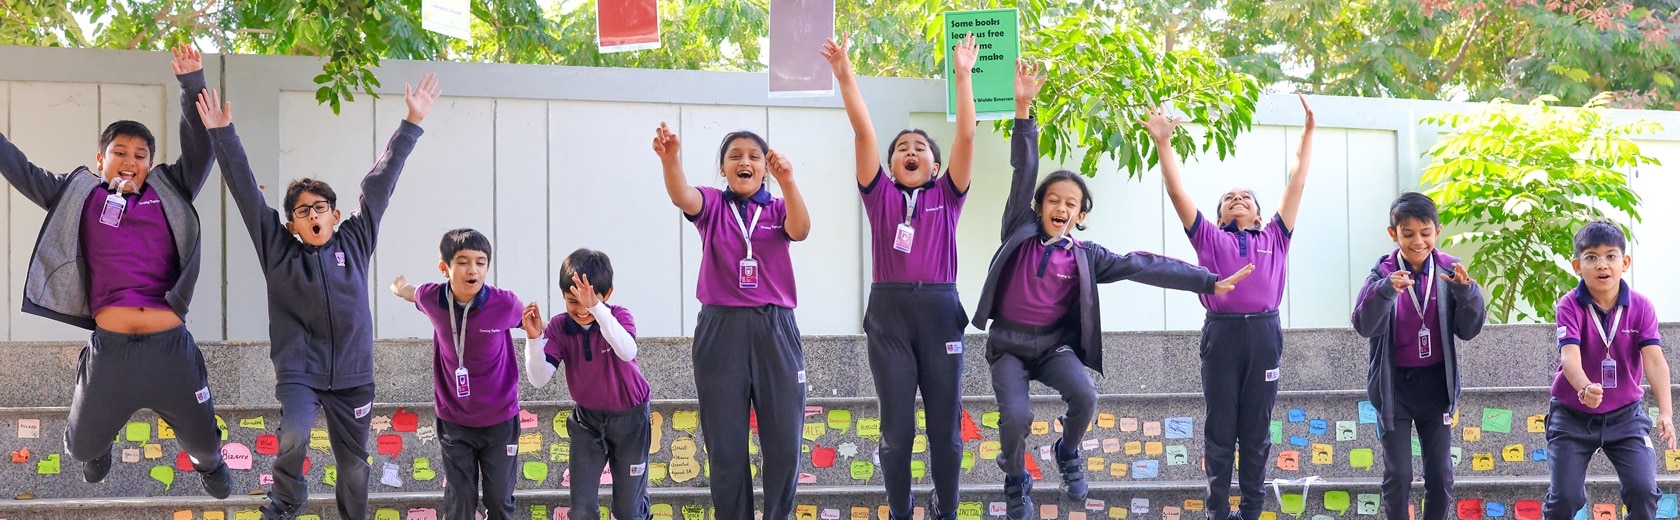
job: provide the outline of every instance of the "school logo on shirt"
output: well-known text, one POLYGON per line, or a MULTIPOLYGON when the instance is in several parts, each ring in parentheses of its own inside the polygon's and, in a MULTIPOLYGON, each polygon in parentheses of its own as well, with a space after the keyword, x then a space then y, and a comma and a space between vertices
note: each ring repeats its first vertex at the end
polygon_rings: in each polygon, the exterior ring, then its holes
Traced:
POLYGON ((145 205, 160 204, 162 200, 144 200, 139 203, 139 205, 145 205))
POLYGON ((1274 253, 1270 250, 1262 249, 1258 249, 1258 248, 1254 250, 1258 253, 1265 254, 1271 254, 1274 253))
POLYGON ((942 210, 945 206, 941 205, 940 206, 936 206, 920 210, 924 213, 938 211, 942 210))
POLYGON ((480 329, 478 332, 488 334, 496 334, 501 333, 506 329, 480 329))
POLYGON ((1056 276, 1060 279, 1072 279, 1073 277, 1072 275, 1063 273, 1056 273, 1056 276))

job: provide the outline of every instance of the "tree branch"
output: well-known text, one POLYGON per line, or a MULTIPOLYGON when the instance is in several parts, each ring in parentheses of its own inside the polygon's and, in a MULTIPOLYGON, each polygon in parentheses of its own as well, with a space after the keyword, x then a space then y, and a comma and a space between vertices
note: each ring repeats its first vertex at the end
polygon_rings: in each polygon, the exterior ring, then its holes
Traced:
POLYGON ((1456 54, 1449 64, 1437 83, 1436 91, 1431 94, 1438 94, 1440 89, 1454 76, 1458 73, 1469 51, 1478 31, 1483 27, 1494 10, 1489 9, 1478 17, 1468 29, 1464 38, 1456 54))

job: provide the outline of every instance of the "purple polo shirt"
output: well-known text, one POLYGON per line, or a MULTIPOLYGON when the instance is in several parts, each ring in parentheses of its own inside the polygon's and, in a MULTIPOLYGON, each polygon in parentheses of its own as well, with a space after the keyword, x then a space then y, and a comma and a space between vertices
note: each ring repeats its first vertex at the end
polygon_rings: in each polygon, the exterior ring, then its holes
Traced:
POLYGON ((783 227, 787 212, 784 199, 772 198, 765 189, 747 200, 732 204, 726 199, 735 200, 734 195, 709 187, 697 187, 703 198, 702 208, 696 216, 686 216, 696 227, 702 242, 702 256, 697 285, 697 298, 702 304, 735 307, 753 307, 773 305, 791 309, 796 307, 796 288, 789 251, 791 240, 783 227), (753 256, 758 265, 757 288, 740 288, 740 262, 746 258, 746 245, 741 228, 742 222, 751 225, 755 209, 764 208, 752 232, 753 256), (740 217, 737 209, 746 214, 740 217))
MULTIPOLYGON (((597 411, 620 411, 649 402, 650 387, 634 361, 621 360, 607 341, 599 326, 593 324, 587 328, 575 322, 567 312, 553 317, 543 333, 546 340, 545 357, 550 364, 559 367, 563 364, 570 394, 579 407, 597 411)), ((625 307, 609 305, 613 316, 632 337, 636 336, 636 328, 630 312, 625 307)))
POLYGON ((1437 296, 1449 289, 1448 283, 1440 279, 1441 273, 1434 250, 1426 261, 1435 266, 1433 273, 1406 264, 1397 248, 1390 257, 1395 270, 1406 270, 1412 273, 1413 286, 1398 295, 1394 326, 1394 336, 1391 340, 1392 356, 1395 366, 1411 368, 1432 366, 1444 363, 1443 336, 1439 323, 1437 296), (1431 351, 1428 357, 1421 356, 1418 332, 1427 323, 1429 327, 1431 351), (1421 319, 1414 297, 1424 305, 1421 319), (1432 289, 1426 287, 1432 281, 1434 285, 1432 289))
POLYGON ((1005 320, 1030 326, 1049 326, 1061 322, 1074 305, 1079 281, 1078 277, 1075 241, 1072 237, 1065 237, 1050 247, 1040 239, 1031 239, 1021 245, 1014 256, 997 298, 998 316, 1005 320))
POLYGON ((465 319, 466 339, 464 354, 468 371, 470 396, 457 398, 455 373, 460 364, 456 354, 450 312, 454 312, 459 320, 460 302, 453 311, 448 309, 447 283, 425 283, 415 291, 415 304, 430 320, 434 328, 434 392, 437 418, 466 427, 480 428, 496 425, 515 417, 519 411, 518 388, 519 371, 511 331, 520 329, 523 304, 512 292, 485 285, 475 297, 465 319))
POLYGON ((1221 228, 1198 212, 1196 220, 1187 231, 1192 246, 1196 251, 1199 265, 1208 269, 1222 278, 1231 275, 1250 263, 1254 264, 1255 270, 1231 291, 1223 295, 1205 294, 1199 296, 1204 308, 1211 312, 1230 313, 1256 313, 1275 310, 1279 307, 1284 289, 1288 250, 1293 234, 1276 214, 1268 225, 1259 231, 1246 230, 1232 231, 1221 228))
POLYGON ((967 193, 958 189, 948 173, 916 189, 903 188, 889 178, 883 167, 868 185, 860 186, 862 202, 870 223, 874 282, 882 283, 924 282, 929 283, 952 283, 956 281, 957 261, 956 230, 967 193), (913 230, 908 253, 896 248, 899 227, 907 222, 913 230), (908 197, 916 193, 914 210, 906 220, 908 197))
POLYGON ((124 196, 127 203, 115 227, 102 223, 101 218, 109 192, 102 187, 95 187, 88 195, 80 225, 82 246, 88 266, 91 314, 96 315, 104 307, 128 307, 172 309, 164 296, 180 276, 180 263, 174 240, 156 190, 144 185, 139 193, 124 196))
POLYGON ((1612 327, 1618 309, 1606 311, 1597 308, 1584 282, 1560 299, 1557 308, 1557 333, 1559 346, 1574 344, 1579 346, 1583 369, 1591 382, 1603 384, 1603 363, 1608 354, 1616 361, 1616 388, 1606 388, 1600 407, 1588 408, 1579 401, 1575 388, 1569 383, 1560 365, 1551 390, 1552 396, 1567 407, 1587 414, 1602 414, 1641 400, 1644 392, 1640 385, 1643 378, 1642 350, 1650 345, 1661 349, 1661 338, 1654 306, 1645 296, 1633 291, 1622 281, 1616 306, 1622 313, 1620 324, 1611 332, 1613 339, 1607 347, 1597 326, 1612 327), (1594 321, 1592 314, 1597 314, 1598 322, 1594 321))

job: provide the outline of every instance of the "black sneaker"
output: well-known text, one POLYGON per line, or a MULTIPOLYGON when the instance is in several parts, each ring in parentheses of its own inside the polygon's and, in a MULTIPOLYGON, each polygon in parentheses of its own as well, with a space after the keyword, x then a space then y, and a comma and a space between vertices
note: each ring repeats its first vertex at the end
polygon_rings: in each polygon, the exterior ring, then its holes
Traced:
POLYGON ((1062 478, 1062 490, 1069 501, 1083 503, 1088 495, 1088 484, 1085 479, 1084 462, 1080 457, 1077 448, 1073 453, 1073 457, 1068 459, 1061 459, 1061 453, 1062 439, 1057 439, 1053 449, 1056 454, 1057 466, 1062 478))
POLYGON ((957 512, 954 508, 948 511, 942 508, 937 498, 937 490, 933 493, 930 493, 930 501, 928 511, 928 518, 931 520, 956 520, 956 516, 957 512))
POLYGON ((1033 484, 1032 476, 1028 474, 1023 474, 1016 476, 1007 476, 1004 488, 1007 507, 1006 518, 1010 520, 1036 520, 1037 514, 1031 496, 1033 484))
POLYGON ((276 500, 271 499, 270 503, 261 507, 259 511, 261 514, 261 520, 292 520, 296 519, 302 509, 301 506, 288 506, 276 500))
POLYGON ((224 462, 219 464, 216 468, 207 472, 201 472, 205 491, 211 496, 218 499, 225 499, 230 495, 232 486, 231 471, 224 462))
POLYGON ((104 455, 92 461, 85 463, 83 469, 83 473, 84 481, 88 483, 98 483, 105 479, 108 474, 112 464, 113 459, 111 454, 108 450, 104 455))

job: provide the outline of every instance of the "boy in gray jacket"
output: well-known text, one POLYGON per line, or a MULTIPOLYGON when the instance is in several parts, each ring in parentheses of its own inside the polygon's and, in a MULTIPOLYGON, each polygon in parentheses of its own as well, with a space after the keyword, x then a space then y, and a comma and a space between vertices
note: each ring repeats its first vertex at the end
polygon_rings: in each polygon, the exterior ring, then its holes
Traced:
POLYGON ((66 450, 73 459, 84 463, 83 476, 88 483, 102 482, 110 469, 112 440, 136 410, 148 407, 173 427, 183 448, 204 479, 205 491, 219 499, 229 496, 231 475, 219 454, 220 438, 202 355, 184 322, 198 276, 200 259, 199 220, 192 203, 208 178, 210 163, 208 139, 202 122, 194 116, 193 103, 205 84, 199 52, 186 45, 176 48, 171 66, 182 86, 181 156, 175 163, 153 165, 154 137, 142 123, 124 120, 110 124, 101 134, 95 172, 83 166, 68 174, 57 174, 35 166, 6 138, 0 135, 0 172, 21 194, 48 212, 30 261, 23 296, 22 311, 94 331, 82 352, 65 435, 66 450))
POLYGON ((276 371, 276 397, 282 408, 278 455, 273 464, 274 483, 269 505, 262 507, 263 519, 293 519, 300 513, 308 492, 302 469, 316 414, 324 411, 338 475, 335 496, 340 518, 366 518, 369 471, 367 444, 374 390, 372 341, 373 326, 367 282, 379 224, 406 160, 422 131, 419 125, 439 95, 435 76, 427 73, 417 88, 405 87, 408 113, 377 163, 361 182, 360 210, 341 220, 335 192, 324 182, 307 178, 294 181, 287 188, 282 212, 270 207, 260 190, 231 121, 230 108, 224 108, 213 89, 203 96, 197 108, 210 130, 210 139, 228 187, 250 234, 268 287, 271 358, 276 371))

